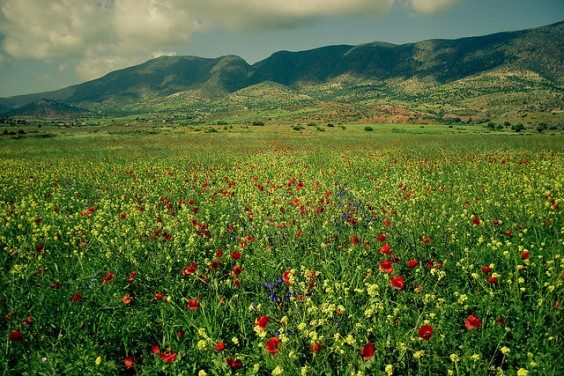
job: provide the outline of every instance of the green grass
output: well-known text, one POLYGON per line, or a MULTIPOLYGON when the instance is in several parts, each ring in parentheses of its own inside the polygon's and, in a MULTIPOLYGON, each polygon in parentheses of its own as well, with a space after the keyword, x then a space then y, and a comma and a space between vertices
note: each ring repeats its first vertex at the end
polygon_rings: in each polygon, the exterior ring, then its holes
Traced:
POLYGON ((218 133, 205 133, 205 127, 176 127, 143 124, 127 127, 109 125, 84 129, 61 129, 52 139, 0 139, 0 258, 3 267, 0 276, 0 374, 197 374, 202 370, 211 375, 230 374, 234 359, 243 362, 238 374, 270 375, 283 369, 283 374, 456 374, 561 375, 563 272, 562 237, 563 135, 555 134, 484 133, 481 128, 465 126, 370 124, 374 131, 366 133, 364 124, 346 124, 347 129, 306 127, 297 133, 288 125, 215 127, 218 133), (481 325, 471 331, 464 325, 470 314, 479 317, 481 325), (417 334, 424 325, 432 326, 432 336, 426 341, 417 334), (405 289, 391 287, 391 278, 402 275, 405 289), (280 341, 276 355, 267 351, 267 341, 280 341), (382 272, 384 260, 392 260, 393 273, 382 272), (263 330, 255 324, 259 316, 270 317, 263 330), (182 272, 192 262, 198 266, 194 273, 182 272), (186 305, 193 298, 200 303, 195 311, 186 305), (23 335, 20 341, 10 341, 15 329, 23 335), (369 343, 376 347, 373 357, 365 351, 369 343), (391 246, 391 254, 382 254, 384 242, 391 246), (407 260, 418 260, 416 268, 407 267, 407 260), (226 345, 222 352, 214 348, 220 340, 226 345), (70 301, 74 293, 81 293, 81 301, 70 301), (152 345, 160 345, 160 355, 152 352, 152 345), (164 362, 173 353, 177 359, 164 362))

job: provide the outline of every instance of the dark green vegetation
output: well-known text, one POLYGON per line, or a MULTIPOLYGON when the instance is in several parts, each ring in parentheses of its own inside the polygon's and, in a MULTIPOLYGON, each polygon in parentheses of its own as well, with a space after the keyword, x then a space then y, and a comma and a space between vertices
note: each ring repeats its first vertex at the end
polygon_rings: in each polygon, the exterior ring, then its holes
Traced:
POLYGON ((452 40, 433 40, 401 45, 376 42, 357 46, 339 45, 298 52, 281 51, 251 66, 238 56, 226 56, 214 59, 194 57, 161 57, 136 66, 109 73, 102 78, 56 91, 1 99, 0 108, 12 115, 34 115, 39 117, 77 115, 80 108, 90 111, 90 116, 159 113, 174 114, 192 122, 211 121, 244 121, 250 118, 276 122, 292 122, 304 118, 324 122, 442 122, 494 122, 501 125, 506 121, 532 127, 543 121, 551 126, 563 124, 564 94, 562 89, 564 60, 563 56, 564 22, 535 29, 452 40), (35 101, 45 98, 52 101, 39 104, 35 101))

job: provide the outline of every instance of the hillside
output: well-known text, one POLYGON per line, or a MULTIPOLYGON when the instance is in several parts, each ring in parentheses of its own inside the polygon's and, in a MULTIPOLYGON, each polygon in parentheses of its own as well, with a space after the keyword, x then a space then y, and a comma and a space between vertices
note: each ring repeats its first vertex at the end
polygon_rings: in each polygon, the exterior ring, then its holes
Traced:
MULTIPOLYGON (((534 29, 450 40, 431 40, 400 45, 378 42, 355 46, 338 45, 297 52, 280 51, 261 61, 251 65, 238 56, 225 56, 214 59, 186 56, 156 58, 139 65, 112 72, 101 78, 55 91, 0 99, 0 112, 32 115, 33 111, 13 111, 37 100, 46 99, 103 113, 139 113, 159 111, 197 111, 207 116, 229 113, 233 111, 249 111, 279 108, 292 110, 301 105, 317 107, 322 114, 329 107, 348 105, 358 119, 376 116, 382 111, 374 111, 382 102, 397 102, 421 117, 432 119, 437 116, 432 107, 442 103, 448 109, 483 118, 494 117, 506 112, 515 112, 523 102, 549 100, 539 112, 556 113, 562 110, 564 74, 564 22, 534 29), (245 89, 262 92, 259 98, 251 98, 245 89)), ((39 111, 35 115, 46 116, 39 111)))

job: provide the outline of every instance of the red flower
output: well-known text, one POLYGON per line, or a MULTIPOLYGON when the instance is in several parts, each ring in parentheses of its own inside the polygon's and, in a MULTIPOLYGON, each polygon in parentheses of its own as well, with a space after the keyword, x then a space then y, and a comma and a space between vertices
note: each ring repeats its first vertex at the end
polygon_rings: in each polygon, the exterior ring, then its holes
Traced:
POLYGON ((359 352, 364 361, 368 361, 369 360, 374 356, 375 352, 375 347, 373 343, 369 342, 362 346, 359 352))
POLYGON ((418 260, 414 259, 411 259, 406 262, 406 266, 409 268, 413 268, 417 267, 418 263, 419 264, 418 260))
POLYGON ((255 324, 263 330, 264 330, 269 320, 269 317, 265 315, 261 315, 255 320, 255 324))
POLYGON ((114 274, 110 272, 106 272, 103 278, 102 279, 102 284, 104 285, 114 280, 115 279, 115 275, 114 274))
POLYGON ((380 250, 380 253, 387 255, 390 255, 392 252, 392 247, 388 244, 390 243, 384 243, 380 250))
POLYGON ((226 360, 229 366, 234 373, 236 371, 243 366, 242 361, 239 359, 233 359, 232 357, 228 357, 226 360))
POLYGON ((430 237, 428 235, 424 235, 421 240, 421 243, 425 245, 429 244, 431 241, 430 237))
POLYGON ((185 334, 184 330, 181 328, 177 331, 176 335, 179 340, 182 340, 184 338, 185 334))
POLYGON ((231 274, 233 277, 237 277, 243 270, 242 266, 237 264, 232 267, 231 274))
POLYGON ((197 264, 194 262, 192 262, 192 263, 188 265, 182 270, 181 275, 183 276, 187 276, 191 275, 196 272, 197 268, 197 264))
POLYGON ((133 357, 129 356, 128 356, 123 359, 124 364, 127 369, 130 369, 135 367, 135 361, 133 357))
POLYGON ((265 345, 266 351, 273 355, 278 353, 278 348, 280 341, 278 337, 276 336, 274 336, 269 339, 265 345))
POLYGON ((72 294, 70 298, 71 301, 74 302, 79 302, 82 298, 81 294, 77 292, 73 294, 72 294))
POLYGON ((129 276, 127 282, 129 284, 133 284, 139 272, 133 271, 129 273, 129 276))
POLYGON ((291 285, 290 276, 291 278, 291 269, 289 269, 285 271, 282 276, 282 280, 288 285, 291 285))
POLYGON ((527 260, 530 256, 530 253, 527 251, 522 251, 520 254, 520 258, 523 260, 527 260))
POLYGON ((225 345, 223 341, 217 341, 215 345, 215 347, 216 351, 220 352, 224 350, 226 346, 225 345))
POLYGON ((391 225, 391 221, 387 219, 386 218, 383 222, 383 226, 388 227, 392 226, 391 225))
POLYGON ((163 299, 164 296, 162 292, 158 292, 154 294, 154 298, 157 300, 159 300, 159 301, 163 299))
POLYGON ((59 281, 53 281, 50 286, 51 288, 55 289, 59 289, 61 285, 59 281))
POLYGON ((482 267, 482 272, 486 274, 490 272, 493 269, 488 265, 482 267))
POLYGON ((382 233, 377 236, 377 240, 380 242, 385 242, 387 238, 388 237, 384 234, 382 233))
POLYGON ((479 225, 480 223, 481 222, 479 217, 475 215, 473 215, 471 219, 472 226, 473 225, 479 225))
POLYGON ((170 363, 176 360, 177 358, 177 354, 170 351, 166 351, 168 352, 160 353, 159 355, 162 360, 166 363, 170 363))
POLYGON ((381 272, 388 273, 388 274, 393 272, 393 261, 388 259, 383 261, 379 263, 379 269, 381 272))
POLYGON ((231 253, 231 258, 234 260, 239 260, 241 257, 241 253, 237 251, 235 251, 231 253))
POLYGON ((217 258, 221 258, 223 255, 223 249, 219 248, 216 252, 216 256, 217 258))
POLYGON ((22 323, 24 326, 28 326, 32 324, 34 320, 32 316, 29 316, 25 318, 22 323))
POLYGON ((127 293, 122 297, 122 300, 123 304, 128 305, 132 303, 133 301, 133 297, 127 293))
POLYGON ((433 329, 432 326, 428 325, 424 325, 419 328, 418 333, 421 339, 426 340, 426 341, 429 340, 433 333, 433 329))
POLYGON ((475 315, 471 314, 473 315, 469 315, 465 321, 465 327, 469 330, 473 330, 478 328, 481 326, 481 322, 479 318, 475 315))
POLYGON ((319 342, 314 342, 314 343, 310 345, 310 352, 314 353, 318 353, 322 348, 322 344, 319 342))
POLYGON ((190 299, 189 301, 188 299, 187 305, 190 310, 195 311, 198 309, 200 304, 198 300, 196 299, 190 299))
POLYGON ((151 350, 153 354, 160 354, 160 346, 158 344, 154 344, 153 346, 152 344, 151 350))
POLYGON ((399 275, 392 278, 390 282, 390 283, 392 287, 398 290, 404 290, 405 288, 405 282, 403 276, 399 275))
POLYGON ((354 245, 359 243, 360 241, 360 240, 357 235, 351 235, 349 238, 349 240, 350 244, 354 245))
POLYGON ((490 284, 494 284, 498 283, 498 278, 491 276, 493 277, 489 277, 487 280, 490 284))
POLYGON ((497 324, 501 325, 505 325, 506 320, 505 319, 503 316, 498 316, 500 317, 497 317, 495 321, 496 321, 497 324))
POLYGON ((22 340, 23 340, 23 335, 19 329, 14 329, 10 332, 9 336, 9 340, 12 342, 18 342, 22 340))

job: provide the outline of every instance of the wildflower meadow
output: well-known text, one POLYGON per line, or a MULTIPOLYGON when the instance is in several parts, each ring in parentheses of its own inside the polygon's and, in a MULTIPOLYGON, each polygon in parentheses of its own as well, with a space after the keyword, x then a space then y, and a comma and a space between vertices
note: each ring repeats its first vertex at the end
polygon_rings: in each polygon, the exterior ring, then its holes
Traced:
POLYGON ((0 373, 7 374, 269 375, 560 375, 564 374, 562 309, 564 270, 562 204, 564 172, 562 135, 485 134, 436 126, 405 126, 414 132, 390 132, 390 126, 377 126, 374 132, 364 132, 364 126, 349 125, 346 130, 335 127, 323 132, 296 132, 275 127, 238 128, 212 133, 196 132, 125 135, 94 134, 0 141, 0 373))

